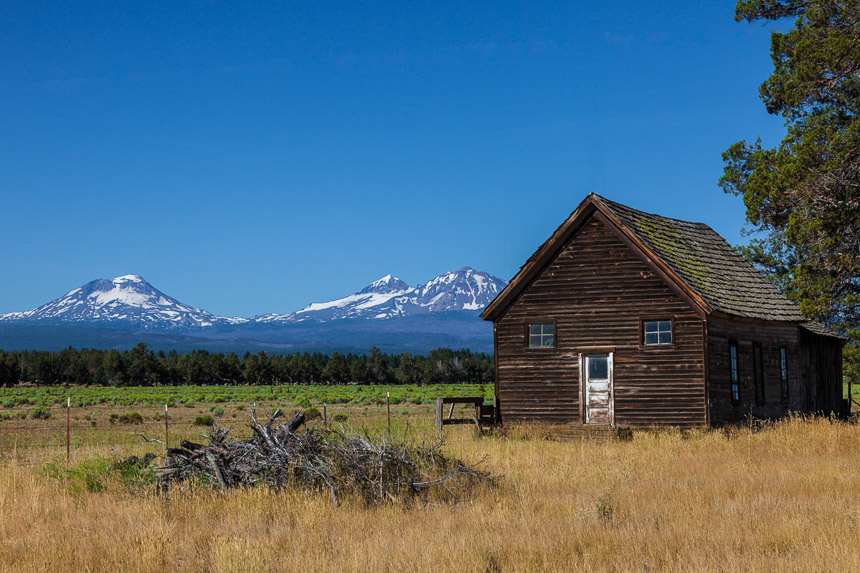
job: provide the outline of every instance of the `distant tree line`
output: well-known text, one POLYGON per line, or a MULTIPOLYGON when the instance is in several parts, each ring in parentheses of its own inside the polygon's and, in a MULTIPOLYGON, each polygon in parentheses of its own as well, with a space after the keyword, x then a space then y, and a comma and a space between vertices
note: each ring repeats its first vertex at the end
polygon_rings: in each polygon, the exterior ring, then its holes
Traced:
POLYGON ((246 353, 240 357, 234 353, 212 353, 202 350, 180 354, 175 351, 155 353, 141 343, 129 351, 66 348, 57 352, 35 351, 0 351, 0 386, 9 387, 23 382, 38 385, 162 386, 173 385, 308 384, 412 384, 417 385, 443 383, 493 383, 494 367, 492 355, 464 350, 437 349, 424 356, 407 353, 387 355, 374 346, 368 354, 319 353, 271 354, 266 352, 246 353))

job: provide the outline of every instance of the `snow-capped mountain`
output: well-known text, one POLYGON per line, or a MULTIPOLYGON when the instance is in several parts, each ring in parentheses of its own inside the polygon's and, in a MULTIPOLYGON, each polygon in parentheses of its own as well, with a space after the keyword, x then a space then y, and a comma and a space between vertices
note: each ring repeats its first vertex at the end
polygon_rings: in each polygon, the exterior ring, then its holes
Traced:
POLYGON ((137 274, 93 281, 33 310, 0 315, 0 349, 60 349, 70 346, 100 348, 130 348, 142 340, 154 348, 209 349, 215 351, 250 351, 291 352, 312 350, 362 352, 375 345, 390 351, 426 352, 433 348, 470 348, 477 351, 492 351, 492 327, 478 317, 477 311, 485 307, 505 286, 505 282, 484 272, 462 267, 459 271, 445 273, 421 285, 412 286, 389 274, 351 295, 333 301, 314 303, 291 314, 270 314, 250 318, 225 318, 182 303, 156 289, 137 274))
POLYGON ((437 312, 460 311, 474 311, 484 308, 505 286, 506 282, 487 273, 464 267, 459 270, 445 273, 424 284, 411 286, 393 275, 387 275, 353 294, 333 301, 314 303, 296 312, 285 314, 269 314, 252 317, 251 321, 259 323, 292 323, 310 321, 322 322, 340 319, 362 318, 371 319, 382 319, 437 312))
POLYGON ((237 324, 247 322, 246 319, 218 317, 204 310, 186 305, 156 289, 139 275, 125 275, 111 279, 97 279, 69 292, 65 295, 33 310, 0 315, 0 320, 39 323, 70 323, 91 324, 123 328, 156 329, 160 330, 205 327, 220 324, 237 324))

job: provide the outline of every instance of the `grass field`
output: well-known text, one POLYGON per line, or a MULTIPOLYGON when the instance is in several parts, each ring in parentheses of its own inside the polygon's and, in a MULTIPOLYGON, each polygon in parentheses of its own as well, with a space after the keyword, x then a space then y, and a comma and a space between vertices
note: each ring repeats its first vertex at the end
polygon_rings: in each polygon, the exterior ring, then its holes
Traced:
POLYGON ((236 435, 248 432, 246 424, 250 410, 255 404, 259 414, 279 408, 288 413, 313 408, 333 419, 335 415, 346 416, 349 424, 359 427, 379 425, 386 420, 389 401, 393 427, 432 422, 436 398, 448 396, 484 396, 489 402, 492 398, 492 386, 472 385, 437 385, 419 386, 398 385, 394 386, 204 386, 127 388, 81 387, 0 388, 0 448, 55 446, 66 445, 66 400, 71 399, 72 446, 95 445, 127 446, 140 441, 137 432, 163 439, 164 431, 164 406, 168 405, 171 433, 178 437, 197 436, 206 428, 192 425, 196 419, 209 415, 220 425, 234 427, 236 435))
MULTIPOLYGON (((350 499, 334 508, 328 495, 252 490, 222 494, 200 489, 158 494, 153 485, 140 485, 107 471, 113 459, 160 449, 131 435, 135 432, 158 432, 158 405, 100 403, 76 408, 76 430, 95 419, 90 440, 81 438, 66 465, 64 440, 50 444, 39 431, 19 432, 7 428, 33 424, 64 427, 64 411, 52 403, 50 419, 11 419, 0 423, 0 436, 17 433, 16 441, 3 438, 0 449, 0 571, 15 571, 491 571, 860 571, 860 425, 824 419, 791 419, 772 424, 721 430, 635 432, 629 441, 563 442, 544 439, 545 427, 520 425, 477 440, 468 427, 454 427, 447 434, 446 453, 474 462, 488 455, 484 468, 502 476, 497 487, 484 490, 468 503, 406 509, 394 504, 374 510, 350 499), (124 413, 133 407, 146 418, 144 426, 109 423, 110 413, 124 413)), ((395 433, 416 440, 433 440, 433 415, 428 405, 403 402, 392 407, 395 433)), ((223 406, 219 419, 241 429, 249 406, 234 400, 211 402, 203 398, 190 407, 174 406, 187 425, 177 422, 177 431, 195 436, 206 429, 190 425, 190 418, 223 406)), ((385 406, 359 403, 336 404, 354 425, 385 426, 385 406)), ((257 408, 286 407, 286 397, 260 401, 257 408)), ((46 406, 24 403, 13 408, 33 409, 46 406)))

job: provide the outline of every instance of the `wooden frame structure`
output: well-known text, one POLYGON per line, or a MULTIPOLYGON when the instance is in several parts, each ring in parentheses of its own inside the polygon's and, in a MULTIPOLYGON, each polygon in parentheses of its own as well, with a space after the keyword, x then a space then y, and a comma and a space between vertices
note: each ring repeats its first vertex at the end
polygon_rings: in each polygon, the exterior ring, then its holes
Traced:
POLYGON ((436 399, 436 430, 440 435, 444 425, 467 424, 474 424, 476 428, 476 434, 480 436, 482 428, 495 425, 498 421, 498 398, 494 396, 493 403, 489 405, 484 404, 484 397, 445 397, 436 399), (474 404, 474 413, 467 418, 452 418, 455 404, 474 404), (451 405, 447 417, 444 414, 444 405, 451 405))

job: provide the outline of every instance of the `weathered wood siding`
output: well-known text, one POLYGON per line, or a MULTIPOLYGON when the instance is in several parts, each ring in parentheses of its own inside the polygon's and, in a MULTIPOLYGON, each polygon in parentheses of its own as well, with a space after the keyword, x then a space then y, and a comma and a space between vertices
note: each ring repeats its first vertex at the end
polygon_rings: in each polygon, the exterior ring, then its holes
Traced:
POLYGON ((804 329, 800 329, 800 355, 801 379, 805 388, 806 402, 808 406, 807 410, 811 412, 846 414, 850 413, 850 407, 842 401, 844 393, 841 356, 842 350, 842 344, 839 340, 809 332, 804 329))
POLYGON ((704 326, 697 314, 659 278, 641 258, 596 217, 592 217, 496 322, 497 389, 503 421, 580 422, 578 354, 596 347, 614 347, 614 401, 615 423, 620 426, 638 426, 656 424, 697 425, 706 423, 703 347, 704 326), (640 345, 640 320, 670 319, 674 319, 674 341, 671 347, 644 347, 640 345), (526 347, 525 324, 530 320, 556 320, 556 347, 547 350, 526 347))
POLYGON ((775 417, 785 415, 789 410, 801 412, 807 409, 805 390, 801 383, 798 325, 794 324, 768 323, 757 321, 709 316, 707 326, 708 334, 709 390, 712 424, 728 423, 743 420, 746 415, 761 417, 775 417), (755 393, 754 366, 754 344, 759 344, 762 350, 764 385, 764 399, 757 402, 755 393), (738 350, 739 400, 733 404, 731 397, 730 341, 736 341, 738 350), (788 402, 782 401, 782 385, 780 367, 780 349, 783 345, 786 349, 789 390, 788 402))

